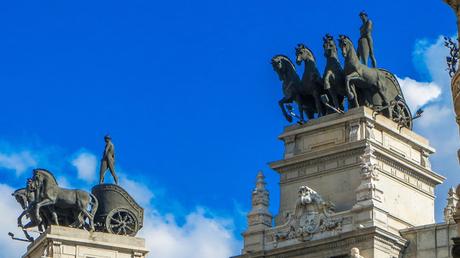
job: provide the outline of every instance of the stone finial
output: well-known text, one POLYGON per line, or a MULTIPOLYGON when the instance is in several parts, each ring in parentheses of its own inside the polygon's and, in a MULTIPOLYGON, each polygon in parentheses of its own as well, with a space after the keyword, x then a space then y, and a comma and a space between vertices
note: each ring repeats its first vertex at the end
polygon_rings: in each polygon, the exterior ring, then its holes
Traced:
POLYGON ((266 183, 265 181, 265 177, 262 171, 259 171, 256 178, 256 186, 255 191, 258 190, 265 190, 266 183))
POLYGON ((358 248, 354 247, 350 250, 350 257, 353 258, 364 258, 364 257, 360 255, 360 250, 358 248))
POLYGON ((255 226, 260 225, 264 227, 272 227, 272 216, 268 209, 269 207, 269 193, 266 189, 265 177, 262 171, 259 171, 256 178, 256 186, 252 193, 252 208, 248 215, 248 221, 249 229, 255 226))
POLYGON ((450 188, 448 193, 447 204, 445 208, 444 209, 444 221, 449 224, 453 224, 455 223, 454 218, 456 207, 458 201, 458 197, 456 193, 454 188, 450 188))

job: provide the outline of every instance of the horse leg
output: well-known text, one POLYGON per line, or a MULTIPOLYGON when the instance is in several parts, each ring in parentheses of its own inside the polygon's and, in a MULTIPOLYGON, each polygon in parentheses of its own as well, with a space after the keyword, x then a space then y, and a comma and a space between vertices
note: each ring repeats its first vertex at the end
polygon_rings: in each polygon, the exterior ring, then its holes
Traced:
POLYGON ((355 86, 354 84, 352 88, 350 85, 351 80, 356 80, 360 78, 359 74, 357 72, 353 72, 348 75, 347 75, 345 79, 346 91, 349 102, 352 101, 354 101, 355 106, 353 107, 359 107, 359 105, 356 94, 355 86), (353 91, 352 89, 353 87, 353 91))
POLYGON ((23 228, 22 219, 24 215, 28 212, 28 210, 24 210, 19 216, 17 220, 17 223, 18 227, 23 228))
POLYGON ((279 101, 279 105, 281 109, 284 116, 288 122, 292 122, 292 117, 286 112, 284 104, 289 103, 291 102, 286 98, 284 97, 279 101))
POLYGON ((315 106, 318 113, 318 117, 325 115, 324 110, 322 104, 323 106, 320 96, 320 95, 317 90, 313 91, 313 95, 315 103, 315 106))
POLYGON ((43 221, 41 217, 40 216, 39 212, 41 207, 53 204, 53 201, 49 199, 46 199, 36 204, 35 210, 35 214, 38 224, 39 224, 43 221))
POLYGON ((59 226, 59 222, 57 214, 54 207, 51 205, 50 207, 49 205, 49 210, 50 210, 52 217, 53 222, 54 220, 54 224, 59 226))
POLYGON ((341 107, 340 103, 338 99, 338 95, 336 91, 335 90, 331 88, 330 90, 329 88, 329 94, 331 97, 333 104, 335 108, 339 108, 341 107))
POLYGON ((335 77, 331 70, 329 70, 326 73, 325 77, 324 75, 324 89, 328 92, 332 99, 334 107, 336 108, 340 108, 339 100, 337 95, 338 95, 336 87, 332 87, 331 82, 331 81, 335 81, 335 77))
POLYGON ((93 217, 85 208, 81 208, 81 210, 86 217, 88 218, 89 224, 91 231, 94 231, 95 230, 94 226, 94 222, 93 217))

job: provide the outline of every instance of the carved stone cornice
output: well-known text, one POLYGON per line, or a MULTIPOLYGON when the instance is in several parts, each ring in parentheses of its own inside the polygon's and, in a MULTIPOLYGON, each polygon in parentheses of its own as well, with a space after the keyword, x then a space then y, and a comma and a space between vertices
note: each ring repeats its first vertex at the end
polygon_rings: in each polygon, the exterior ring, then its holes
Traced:
POLYGON ((270 167, 275 170, 279 173, 283 173, 291 170, 306 167, 311 165, 323 163, 332 160, 354 156, 358 156, 362 154, 362 149, 364 148, 366 140, 363 140, 355 142, 338 145, 332 150, 325 150, 313 151, 301 154, 294 157, 273 162, 269 163, 270 167))
POLYGON ((352 247, 359 246, 365 246, 371 248, 377 244, 380 246, 382 245, 393 250, 398 253, 404 250, 408 241, 401 237, 388 232, 377 227, 369 227, 357 231, 345 232, 337 236, 316 240, 304 242, 284 247, 282 247, 267 251, 267 250, 251 253, 250 255, 234 256, 236 257, 267 258, 284 257, 282 258, 295 257, 311 254, 318 254, 330 250, 343 251, 343 254, 347 254, 352 247))

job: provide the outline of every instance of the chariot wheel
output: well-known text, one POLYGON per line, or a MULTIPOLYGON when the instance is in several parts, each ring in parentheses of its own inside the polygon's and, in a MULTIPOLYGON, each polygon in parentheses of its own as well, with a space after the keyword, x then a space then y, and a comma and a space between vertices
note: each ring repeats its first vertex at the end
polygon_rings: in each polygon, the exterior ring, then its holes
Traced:
POLYGON ((399 124, 400 126, 405 127, 411 130, 412 130, 412 116, 410 112, 410 110, 405 102, 397 100, 392 106, 391 111, 391 113, 393 121, 399 124))
POLYGON ((135 236, 138 230, 139 226, 137 218, 133 212, 125 208, 117 208, 110 211, 107 216, 105 225, 108 232, 114 234, 122 235, 135 236))

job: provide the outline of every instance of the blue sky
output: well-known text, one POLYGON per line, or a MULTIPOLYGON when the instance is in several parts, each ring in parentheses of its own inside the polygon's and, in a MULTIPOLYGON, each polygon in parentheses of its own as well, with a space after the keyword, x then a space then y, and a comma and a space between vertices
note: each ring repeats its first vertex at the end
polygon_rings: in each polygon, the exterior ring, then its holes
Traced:
MULTIPOLYGON (((374 23, 374 39, 378 64, 396 74, 414 99, 413 107, 424 105, 427 117, 417 122, 415 130, 429 138, 438 151, 432 160, 434 169, 449 178, 438 191, 437 220, 441 220, 448 188, 460 182, 456 157, 458 135, 451 108, 449 86, 444 72, 444 54, 439 35, 455 36, 456 30, 455 15, 442 1, 387 1, 383 4, 369 1, 233 1, 52 1, 5 1, 0 4, 0 83, 2 89, 0 105, 0 184, 7 190, 22 187, 31 167, 47 167, 57 174, 64 185, 88 189, 97 182, 94 170, 104 146, 103 135, 110 133, 116 146, 117 166, 124 179, 156 216, 152 219, 171 231, 170 225, 187 240, 193 236, 193 227, 205 224, 222 234, 222 243, 233 255, 240 251, 240 233, 246 227, 244 214, 250 207, 250 195, 257 171, 263 169, 267 177, 274 214, 278 207, 278 176, 265 165, 282 157, 283 145, 277 138, 286 124, 277 105, 281 95, 281 85, 269 62, 272 56, 280 53, 293 57, 295 44, 303 42, 313 50, 318 60, 319 70, 323 71, 322 36, 326 33, 347 35, 357 41, 360 23, 358 13, 365 9, 374 23), (421 88, 426 100, 417 101, 421 88), (445 133, 438 133, 441 126, 445 133)), ((164 257, 181 257, 164 250, 164 257)), ((225 257, 226 252, 209 257, 225 257)))

